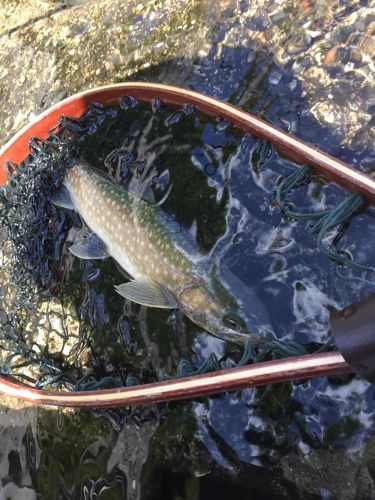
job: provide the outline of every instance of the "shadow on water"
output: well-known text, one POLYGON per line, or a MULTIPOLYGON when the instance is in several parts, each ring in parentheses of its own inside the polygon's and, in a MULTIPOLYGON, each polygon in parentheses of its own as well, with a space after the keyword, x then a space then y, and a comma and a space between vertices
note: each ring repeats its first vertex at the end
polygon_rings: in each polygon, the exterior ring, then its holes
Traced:
MULTIPOLYGON (((146 500, 186 498, 191 500, 215 496, 218 500, 230 497, 247 498, 252 494, 259 498, 341 498, 348 480, 354 498, 372 498, 373 491, 371 462, 374 458, 373 433, 374 389, 365 382, 349 377, 316 380, 302 384, 286 384, 266 389, 249 390, 189 403, 172 404, 167 408, 139 409, 124 419, 115 412, 105 419, 84 410, 66 413, 43 410, 15 410, 14 414, 25 415, 36 424, 32 427, 19 424, 20 431, 1 461, 4 495, 24 494, 24 498, 34 498, 33 491, 47 498, 142 498, 146 500)), ((232 102, 311 143, 341 159, 369 171, 373 157, 364 138, 356 145, 343 145, 343 138, 321 123, 309 112, 311 105, 293 68, 294 61, 281 66, 268 51, 251 43, 242 47, 222 47, 227 25, 219 26, 206 56, 192 60, 173 60, 134 74, 132 80, 157 81, 185 86, 232 102)), ((314 310, 314 297, 335 299, 324 304, 324 309, 345 304, 351 294, 335 275, 328 275, 326 258, 314 252, 314 257, 322 270, 316 277, 324 282, 322 295, 314 279, 306 275, 308 267, 302 267, 299 289, 285 296, 285 288, 265 283, 260 273, 258 280, 275 300, 286 298, 311 321, 310 330, 323 324, 322 335, 326 332, 327 316, 320 317, 321 311, 314 310)), ((176 363, 179 354, 189 357, 190 345, 196 333, 189 323, 185 335, 176 340, 172 326, 165 332, 167 340, 161 344, 153 329, 145 327, 142 332, 144 345, 134 363, 144 363, 145 368, 159 369, 163 349, 170 349, 176 363)), ((272 150, 264 163, 258 142, 250 139, 246 159, 254 158, 254 150, 260 159, 251 176, 267 200, 273 187, 264 173, 269 162, 280 162, 272 150)), ((118 300, 111 304, 111 313, 118 318, 135 318, 135 311, 118 300)), ((98 346, 111 349, 115 358, 117 341, 104 324, 98 346)), ((284 336, 292 319, 280 306, 273 310, 281 325, 285 324, 284 336)), ((366 250, 369 256, 374 242, 360 240, 363 229, 358 226, 354 233, 366 250)), ((196 216, 181 212, 180 216, 189 227, 196 216)), ((198 353, 208 348, 199 338, 193 346, 198 353)), ((202 233, 201 240, 210 248, 210 237, 202 233)), ((147 315, 148 322, 158 321, 151 310, 147 315)), ((8 426, 1 438, 9 443, 8 426)), ((181 161, 176 150, 176 163, 181 161)), ((261 233, 256 233, 256 238, 261 241, 261 233)), ((107 275, 109 286, 114 281, 107 275)), ((116 361, 121 364, 121 352, 116 361)), ((305 327, 305 341, 309 334, 305 327)))

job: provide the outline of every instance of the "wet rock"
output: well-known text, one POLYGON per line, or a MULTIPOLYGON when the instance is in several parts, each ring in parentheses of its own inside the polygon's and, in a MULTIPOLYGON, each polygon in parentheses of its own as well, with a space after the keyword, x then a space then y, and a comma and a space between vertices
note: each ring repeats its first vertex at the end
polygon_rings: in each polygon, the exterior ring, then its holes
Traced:
POLYGON ((202 40, 205 29, 205 18, 209 9, 207 1, 191 2, 183 0, 176 2, 147 2, 143 5, 136 1, 107 0, 67 1, 41 1, 33 3, 22 1, 0 2, 0 116, 2 124, 0 135, 0 144, 5 142, 13 133, 43 110, 74 92, 98 86, 127 80, 132 73, 151 66, 160 64, 170 58, 192 56, 197 49, 196 42, 202 40))

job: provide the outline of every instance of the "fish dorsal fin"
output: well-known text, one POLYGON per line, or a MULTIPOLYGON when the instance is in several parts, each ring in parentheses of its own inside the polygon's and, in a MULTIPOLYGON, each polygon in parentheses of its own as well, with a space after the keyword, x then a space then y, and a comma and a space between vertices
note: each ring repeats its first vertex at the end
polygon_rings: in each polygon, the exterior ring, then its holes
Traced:
POLYGON ((166 201, 170 194, 173 187, 173 184, 170 184, 166 192, 159 201, 155 202, 154 205, 155 206, 159 206, 159 207, 166 201))
POLYGON ((155 281, 136 281, 138 280, 125 283, 115 287, 117 292, 124 297, 136 303, 147 306, 160 308, 173 309, 176 307, 176 301, 166 287, 155 281))
POLYGON ((140 196, 143 200, 151 204, 151 205, 155 205, 156 203, 156 201, 154 193, 150 185, 148 184, 146 184, 146 185, 142 192, 140 196))
POLYGON ((176 248, 195 261, 202 260, 203 256, 200 252, 196 242, 192 236, 182 225, 182 224, 171 215, 164 212, 160 209, 157 209, 157 218, 158 224, 160 224, 168 235, 176 248))
POLYGON ((67 187, 63 184, 56 193, 52 196, 51 200, 56 206, 73 210, 75 207, 69 191, 67 187))
POLYGON ((69 247, 70 252, 77 257, 83 259, 87 260, 88 259, 92 260, 99 259, 106 259, 109 255, 107 251, 106 246, 98 237, 97 235, 92 235, 88 240, 82 240, 76 243, 69 247))
POLYGON ((171 183, 164 194, 162 196, 160 200, 157 200, 153 189, 151 185, 153 181, 153 176, 149 176, 141 182, 137 179, 131 179, 126 187, 127 191, 128 191, 136 197, 141 199, 148 203, 154 207, 160 207, 168 198, 174 185, 171 183))

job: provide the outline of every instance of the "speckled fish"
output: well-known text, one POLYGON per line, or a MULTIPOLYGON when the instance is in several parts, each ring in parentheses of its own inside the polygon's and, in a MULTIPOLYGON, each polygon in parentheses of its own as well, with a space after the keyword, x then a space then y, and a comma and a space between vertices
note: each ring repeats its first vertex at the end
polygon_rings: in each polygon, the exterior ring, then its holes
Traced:
POLYGON ((76 243, 69 248, 74 255, 84 259, 98 259, 112 256, 125 271, 132 276, 133 280, 115 287, 120 295, 136 303, 159 308, 179 308, 198 325, 220 337, 236 340, 241 337, 249 338, 245 331, 245 323, 238 313, 240 305, 215 273, 204 264, 205 260, 195 249, 186 232, 182 230, 176 231, 168 217, 160 208, 124 189, 100 172, 84 162, 79 162, 67 171, 62 188, 54 197, 53 201, 57 205, 76 210, 81 216, 87 225, 97 236, 97 244, 90 243, 76 243))

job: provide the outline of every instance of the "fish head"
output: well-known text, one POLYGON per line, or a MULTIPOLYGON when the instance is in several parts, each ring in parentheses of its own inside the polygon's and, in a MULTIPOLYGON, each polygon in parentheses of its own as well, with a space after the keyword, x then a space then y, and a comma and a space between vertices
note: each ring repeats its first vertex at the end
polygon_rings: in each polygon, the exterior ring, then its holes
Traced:
POLYGON ((249 340, 253 340, 252 335, 247 330, 246 322, 242 316, 234 298, 227 292, 220 289, 221 293, 217 293, 217 289, 207 280, 199 280, 183 287, 179 295, 178 300, 179 306, 190 319, 203 328, 218 337, 226 340, 243 343, 249 340))

